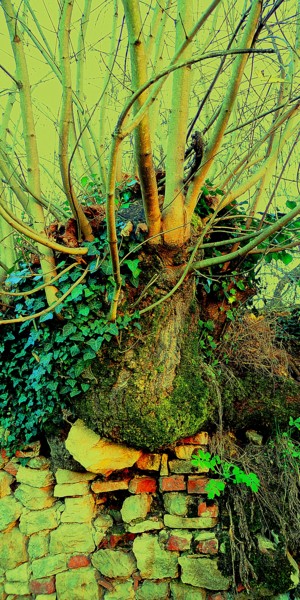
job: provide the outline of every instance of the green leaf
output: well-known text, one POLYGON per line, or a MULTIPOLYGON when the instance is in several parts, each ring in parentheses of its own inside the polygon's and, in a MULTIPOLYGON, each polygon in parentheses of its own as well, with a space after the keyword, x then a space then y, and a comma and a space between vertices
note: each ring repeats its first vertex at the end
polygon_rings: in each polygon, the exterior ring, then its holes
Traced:
POLYGON ((94 295, 94 292, 88 288, 86 287, 85 286, 84 293, 85 298, 87 298, 94 295))
POLYGON ((78 377, 83 372, 86 367, 84 360, 79 360, 74 367, 74 371, 75 377, 78 377))
POLYGON ((132 192, 129 190, 122 193, 122 200, 125 200, 125 202, 131 199, 132 197, 132 192))
POLYGON ((103 341, 103 337, 99 336, 98 338, 93 338, 88 341, 87 344, 93 351, 98 352, 101 346, 103 341))
POLYGON ((211 479, 206 486, 205 489, 206 490, 208 499, 213 499, 217 496, 220 496, 221 494, 225 489, 226 485, 224 481, 219 479, 211 479))
POLYGON ((78 308, 78 312, 80 315, 87 316, 89 315, 90 309, 88 306, 84 305, 80 305, 78 308))
POLYGON ((69 322, 63 327, 63 331, 62 333, 63 337, 67 338, 68 337, 72 334, 76 332, 77 330, 77 328, 73 323, 69 322))
POLYGON ((260 486, 260 481, 257 475, 256 474, 251 472, 247 474, 247 481, 245 480, 246 485, 251 488, 252 491, 256 493, 258 490, 260 486))
POLYGON ((96 354, 92 349, 87 351, 83 354, 83 357, 84 361, 89 361, 96 357, 96 354))
POLYGON ((90 387, 90 384, 85 383, 81 383, 81 387, 84 392, 88 391, 90 387))
POLYGON ((281 260, 285 265, 289 265, 293 260, 293 255, 288 253, 284 251, 278 255, 279 260, 281 260))
POLYGON ((81 389, 75 388, 70 392, 70 395, 69 393, 70 397, 73 397, 79 394, 80 394, 80 390, 81 389))
POLYGON ((79 347, 75 344, 70 347, 70 353, 72 357, 73 357, 79 354, 80 352, 80 351, 79 347))
POLYGON ((286 203, 287 208, 292 209, 293 209, 297 206, 297 202, 289 200, 287 200, 286 203))
POLYGON ((124 265, 125 263, 129 269, 134 277, 137 278, 141 272, 141 270, 138 266, 139 262, 140 262, 138 257, 137 259, 131 260, 127 259, 129 260, 124 261, 124 265))
POLYGON ((69 337, 70 340, 75 341, 84 341, 84 337, 82 333, 80 332, 76 332, 78 333, 75 333, 70 336, 69 337))
POLYGON ((112 335, 118 335, 119 331, 118 326, 114 323, 110 323, 106 330, 106 332, 112 335))
POLYGON ((81 284, 79 284, 73 289, 70 295, 70 297, 73 301, 74 300, 80 297, 82 294, 84 290, 84 286, 81 284))
POLYGON ((52 312, 48 312, 47 314, 42 315, 39 319, 40 322, 45 322, 49 320, 53 319, 53 314, 52 312))

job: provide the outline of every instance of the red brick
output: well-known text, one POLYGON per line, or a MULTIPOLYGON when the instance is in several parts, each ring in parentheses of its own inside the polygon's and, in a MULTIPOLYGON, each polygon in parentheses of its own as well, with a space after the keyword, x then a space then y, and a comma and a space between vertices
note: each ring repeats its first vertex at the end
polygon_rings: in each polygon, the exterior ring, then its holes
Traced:
POLYGON ((126 545, 134 540, 136 536, 136 534, 130 533, 122 533, 118 534, 112 534, 109 539, 109 542, 110 548, 114 548, 119 545, 126 545))
POLYGON ((15 477, 18 471, 19 465, 18 463, 12 460, 8 462, 7 462, 5 466, 4 465, 4 470, 10 474, 15 477))
POLYGON ((192 444, 203 445, 207 445, 209 441, 209 437, 207 432, 200 432, 192 436, 191 436, 181 439, 180 442, 182 444, 192 444))
POLYGON ((5 449, 1 449, 0 452, 0 457, 3 461, 7 462, 9 459, 8 457, 5 449))
POLYGON ((95 502, 97 506, 100 505, 104 504, 106 503, 108 498, 106 497, 108 496, 96 496, 95 498, 95 502))
POLYGON ((163 492, 172 491, 182 491, 186 489, 186 484, 185 479, 183 475, 172 475, 174 476, 165 477, 161 477, 160 480, 161 491, 163 492))
POLYGON ((84 555, 77 555, 71 557, 68 562, 68 568, 73 569, 84 567, 88 566, 90 563, 90 561, 88 557, 84 555))
POLYGON ((157 489, 157 482, 155 478, 145 476, 145 477, 141 476, 141 477, 136 476, 130 481, 129 486, 129 490, 130 492, 135 494, 148 493, 155 493, 157 489))
POLYGON ((114 587, 111 582, 110 582, 103 578, 97 578, 97 583, 107 590, 112 591, 114 590, 114 587))
POLYGON ((133 573, 132 578, 134 583, 133 587, 135 592, 138 589, 139 583, 142 579, 142 578, 139 574, 135 573, 133 573))
POLYGON ((210 517, 214 518, 218 517, 219 510, 217 504, 209 505, 208 506, 206 502, 200 502, 198 506, 198 516, 206 517, 210 517))
POLYGON ((210 539, 208 540, 203 540, 198 543, 196 549, 196 551, 202 554, 206 554, 213 555, 218 553, 218 540, 216 539, 210 539))
POLYGON ((24 446, 23 450, 17 450, 15 454, 16 458, 30 458, 39 456, 41 446, 41 442, 37 441, 32 443, 31 443, 26 446, 24 446))
POLYGON ((171 535, 168 540, 167 544, 166 549, 170 551, 180 551, 189 550, 190 548, 190 540, 182 537, 179 537, 175 535, 171 535))
POLYGON ((53 576, 51 577, 41 579, 33 580, 30 581, 30 590, 32 594, 50 594, 55 593, 55 579, 53 576))
POLYGON ((93 482, 91 486, 92 490, 96 493, 104 493, 116 491, 121 490, 128 489, 128 481, 126 478, 125 480, 117 481, 97 481, 93 482))
POLYGON ((107 538, 105 538, 98 544, 97 549, 105 549, 109 548, 110 544, 109 543, 109 539, 107 538))
POLYGON ((193 494, 203 494, 208 493, 204 490, 209 481, 209 479, 196 476, 189 476, 188 479, 188 485, 187 487, 188 493, 193 494))
POLYGON ((152 470, 157 471, 160 469, 161 457, 159 454, 145 453, 140 457, 136 463, 136 467, 141 470, 152 470))

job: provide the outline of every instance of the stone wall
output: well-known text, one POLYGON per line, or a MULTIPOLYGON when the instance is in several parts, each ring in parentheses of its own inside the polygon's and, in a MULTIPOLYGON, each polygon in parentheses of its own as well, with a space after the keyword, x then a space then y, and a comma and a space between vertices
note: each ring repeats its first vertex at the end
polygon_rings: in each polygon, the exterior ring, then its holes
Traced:
POLYGON ((38 446, 9 460, 3 451, 0 466, 0 599, 30 598, 54 600, 105 599, 130 600, 188 599, 218 600, 227 596, 222 592, 230 587, 230 580, 222 575, 217 566, 218 540, 218 506, 207 498, 205 492, 207 476, 191 467, 190 457, 199 447, 205 448, 208 441, 207 433, 201 433, 160 454, 138 454, 139 458, 132 467, 99 475, 91 472, 76 472, 59 468, 53 473, 50 466, 50 460, 38 455, 38 446))
POLYGON ((66 445, 77 460, 90 465, 89 470, 52 468, 50 459, 40 456, 39 443, 9 459, 3 451, 0 460, 0 600, 32 599, 41 600, 95 600, 100 599, 115 600, 220 600, 233 598, 230 589, 231 582, 218 568, 219 541, 218 504, 207 499, 205 488, 208 478, 207 473, 197 471, 191 466, 190 459, 198 448, 207 449, 208 435, 203 432, 181 441, 161 453, 147 454, 102 440, 79 422, 71 430, 66 445))

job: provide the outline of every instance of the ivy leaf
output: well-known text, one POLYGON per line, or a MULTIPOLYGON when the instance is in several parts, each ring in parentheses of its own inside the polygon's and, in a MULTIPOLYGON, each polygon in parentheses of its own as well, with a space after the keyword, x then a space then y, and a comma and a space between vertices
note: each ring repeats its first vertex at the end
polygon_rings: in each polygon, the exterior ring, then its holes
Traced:
POLYGON ((89 361, 95 358, 96 357, 96 353, 91 349, 92 350, 87 350, 83 355, 84 362, 85 361, 89 361))
POLYGON ((90 385, 86 383, 81 383, 81 387, 84 392, 88 391, 90 387, 90 385))
POLYGON ((283 252, 279 254, 278 257, 285 265, 289 265, 293 260, 294 256, 286 252, 283 252))
POLYGON ((215 324, 213 320, 209 320, 204 323, 205 328, 209 331, 213 331, 215 328, 215 324))
POLYGON ((77 328, 73 323, 69 322, 63 328, 63 335, 65 338, 69 337, 69 336, 77 331, 77 328))
POLYGON ((73 289, 70 295, 71 300, 74 300, 80 297, 82 294, 84 290, 84 286, 81 284, 79 284, 73 289))
POLYGON ((70 392, 69 396, 70 394, 70 397, 73 397, 79 394, 80 392, 81 391, 77 388, 75 388, 70 392))
POLYGON ((129 260, 124 261, 124 265, 125 263, 131 272, 134 278, 138 278, 139 274, 141 273, 141 269, 138 267, 139 261, 138 257, 137 259, 131 260, 127 259, 129 260))
POLYGON ((80 351, 79 347, 75 344, 70 347, 70 353, 72 357, 73 357, 80 353, 80 351))
POLYGON ((40 322, 45 322, 49 320, 53 319, 53 314, 52 312, 48 312, 47 314, 42 315, 39 319, 40 322))
POLYGON ((106 331, 109 334, 117 336, 119 332, 118 326, 114 323, 110 323, 106 331))
POLYGON ((78 377, 83 372, 86 367, 84 360, 79 360, 74 367, 74 371, 75 377, 78 377))
POLYGON ((88 341, 87 344, 94 352, 97 352, 100 348, 102 344, 103 340, 103 338, 104 337, 100 336, 97 338, 93 338, 88 341))
POLYGON ((90 308, 88 306, 84 305, 80 305, 78 308, 78 313, 83 316, 88 316, 90 311, 90 308))

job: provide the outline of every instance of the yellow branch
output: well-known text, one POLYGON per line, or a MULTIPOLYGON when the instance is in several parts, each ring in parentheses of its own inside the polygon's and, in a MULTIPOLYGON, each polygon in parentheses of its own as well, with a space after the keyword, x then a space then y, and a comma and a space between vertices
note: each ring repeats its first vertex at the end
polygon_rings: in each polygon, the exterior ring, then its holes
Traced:
POLYGON ((14 229, 18 231, 24 235, 44 246, 63 253, 71 255, 84 255, 88 253, 88 248, 84 247, 73 248, 69 248, 52 241, 48 238, 41 235, 32 230, 26 225, 21 225, 19 221, 12 217, 6 209, 0 204, 0 214, 14 229))

